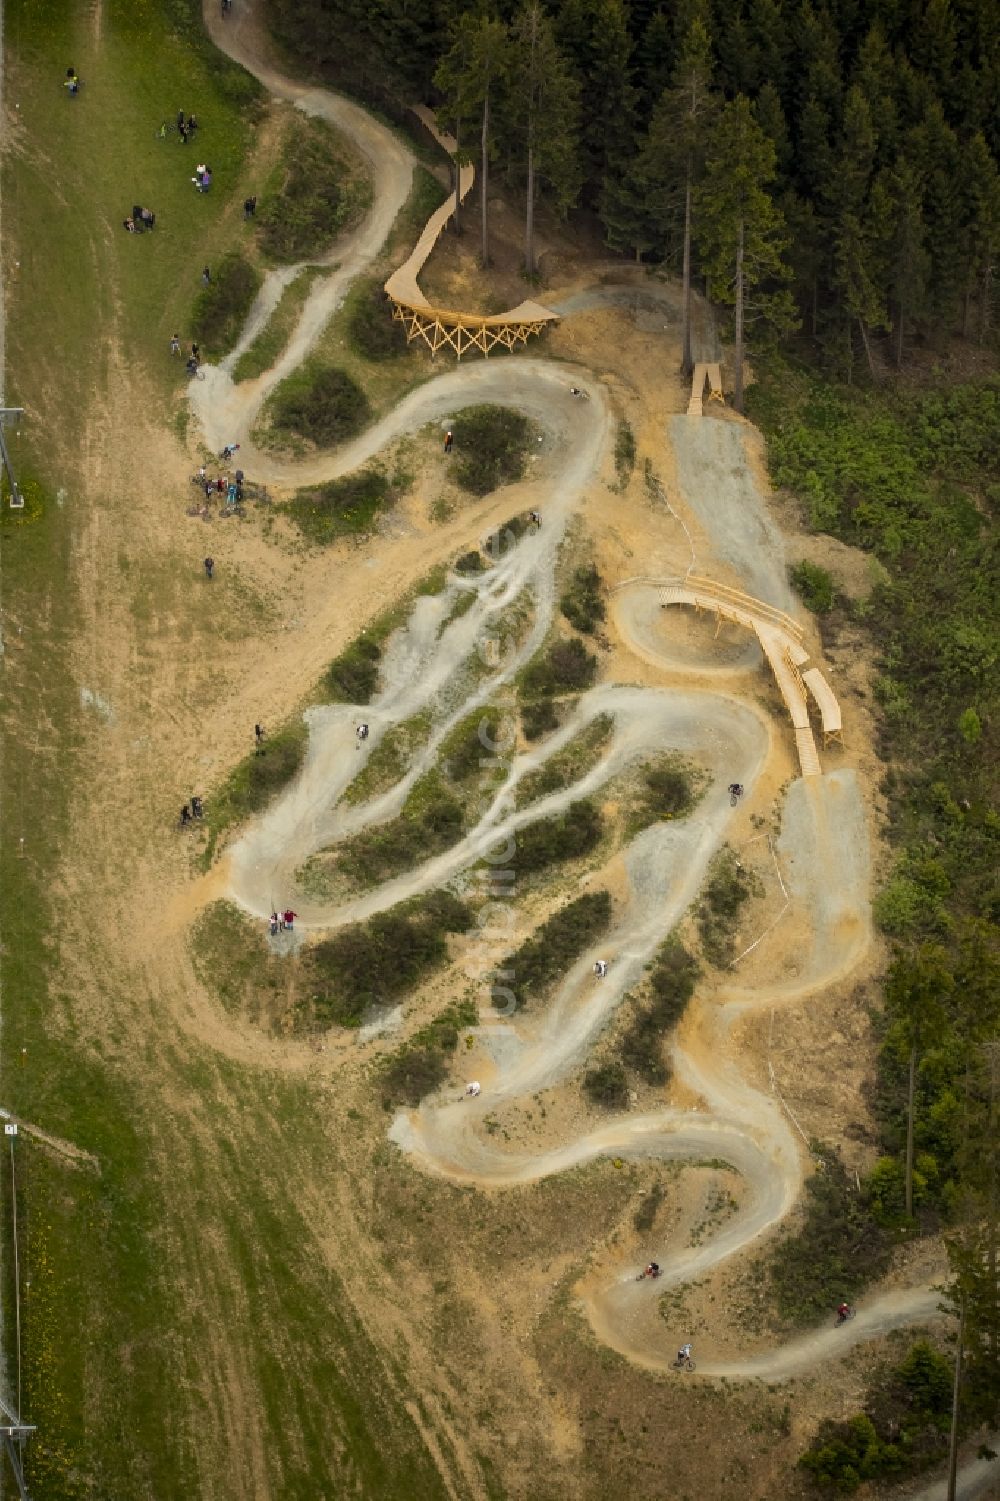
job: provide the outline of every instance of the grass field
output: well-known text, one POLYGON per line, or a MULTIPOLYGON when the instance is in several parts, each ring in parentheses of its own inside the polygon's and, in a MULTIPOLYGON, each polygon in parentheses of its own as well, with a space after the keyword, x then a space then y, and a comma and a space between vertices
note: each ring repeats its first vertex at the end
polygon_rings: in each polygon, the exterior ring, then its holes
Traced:
MULTIPOLYGON (((97 1156, 100 1171, 70 1163, 22 1133, 15 1146, 21 1285, 21 1409, 38 1430, 27 1451, 28 1482, 39 1501, 92 1497, 403 1495, 439 1497, 443 1483, 400 1396, 401 1365, 377 1352, 317 1239, 308 1188, 336 1159, 310 1083, 233 1061, 171 1032, 147 975, 146 912, 119 900, 143 858, 130 835, 136 816, 105 780, 95 712, 81 713, 81 664, 100 672, 102 636, 137 607, 135 650, 152 641, 174 579, 152 555, 122 590, 114 538, 131 547, 127 494, 100 488, 104 399, 114 370, 125 367, 155 416, 180 378, 166 351, 171 331, 184 333, 204 265, 243 240, 241 205, 254 149, 257 87, 203 43, 195 6, 184 0, 110 0, 89 10, 66 0, 13 0, 5 6, 6 95, 19 117, 2 179, 7 286, 7 397, 28 409, 15 461, 43 487, 28 524, 1 523, 5 644, 0 900, 3 1031, 0 1090, 5 1107, 97 1156), (95 528, 113 592, 102 610, 81 583, 95 528), (154 133, 182 107, 197 114, 202 132, 189 148, 154 133), (126 236, 120 221, 136 201, 158 213, 154 234, 126 236), (196 196, 188 171, 201 158, 213 165, 215 188, 196 196), (127 928, 127 960, 111 963, 105 928, 127 928), (85 82, 78 100, 66 99, 60 83, 71 61, 85 82), (118 856, 104 836, 119 824, 118 856)), ((10 1184, 3 1174, 5 1347, 14 1391, 10 1184)), ((185 622, 195 644, 209 622, 202 605, 185 622)), ((146 753, 136 752, 136 792, 146 753)))

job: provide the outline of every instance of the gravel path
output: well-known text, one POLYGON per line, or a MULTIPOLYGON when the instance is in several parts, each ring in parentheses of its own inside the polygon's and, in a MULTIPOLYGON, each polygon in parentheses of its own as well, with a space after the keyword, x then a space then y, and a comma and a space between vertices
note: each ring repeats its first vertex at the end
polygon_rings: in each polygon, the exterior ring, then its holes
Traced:
MULTIPOLYGON (((726 1226, 699 1247, 660 1256, 665 1286, 680 1284, 734 1256, 780 1221, 797 1200, 803 1174, 800 1147, 778 1101, 747 1083, 726 1045, 734 1020, 752 1007, 774 1006, 821 988, 855 964, 869 942, 869 860, 860 791, 849 771, 790 785, 777 849, 794 900, 813 913, 795 986, 763 993, 736 989, 703 1018, 699 1047, 674 1045, 674 1074, 700 1101, 697 1109, 624 1116, 546 1153, 505 1152, 482 1126, 485 1114, 567 1077, 577 1067, 662 940, 694 899, 732 818, 725 785, 739 779, 750 791, 768 761, 771 729, 754 703, 711 690, 710 664, 670 659, 654 626, 656 613, 640 590, 616 600, 616 623, 627 645, 648 662, 692 673, 687 691, 601 686, 582 696, 572 719, 541 747, 512 761, 504 785, 460 844, 377 891, 337 907, 296 896, 305 925, 325 930, 374 912, 462 873, 494 841, 590 792, 647 751, 676 748, 707 767, 710 786, 692 818, 644 830, 623 853, 627 891, 599 953, 612 961, 608 978, 596 982, 591 968, 596 949, 580 956, 543 1010, 479 1029, 493 1062, 490 1084, 476 1100, 433 1099, 395 1118, 389 1134, 430 1173, 491 1187, 530 1182, 604 1155, 665 1159, 724 1159, 743 1176, 743 1204, 726 1226), (599 712, 612 715, 615 729, 598 764, 574 785, 521 812, 512 812, 512 787, 599 712)), ((343 450, 289 465, 249 451, 246 460, 266 482, 309 484, 353 470, 396 437, 484 400, 517 406, 539 425, 553 476, 542 531, 525 538, 479 583, 452 578, 441 596, 419 600, 389 646, 383 687, 370 707, 328 706, 310 711, 310 742, 302 775, 231 851, 231 893, 248 911, 264 915, 309 855, 353 831, 393 817, 453 723, 497 691, 544 638, 554 611, 554 564, 564 530, 606 455, 611 423, 601 386, 589 381, 590 403, 572 401, 565 365, 513 358, 452 369, 404 399, 392 413, 343 450), (338 806, 340 796, 388 727, 440 702, 502 613, 527 589, 534 599, 534 624, 519 650, 440 715, 431 741, 398 786, 363 807, 338 806), (474 588, 475 604, 460 620, 443 623, 459 593, 474 588), (361 713, 371 726, 371 738, 359 752, 353 730, 361 713)), ((206 0, 206 20, 216 41, 279 94, 351 135, 372 164, 376 190, 373 212, 308 299, 292 341, 276 367, 256 382, 233 387, 229 374, 235 355, 191 389, 192 402, 210 444, 246 440, 263 398, 308 352, 351 281, 377 253, 409 187, 413 161, 404 145, 360 109, 324 91, 301 89, 267 63, 252 6, 224 25, 206 0)), ((748 465, 743 429, 736 423, 676 418, 669 425, 679 485, 711 548, 750 593, 790 611, 781 535, 770 520, 748 465)), ((937 1295, 920 1288, 872 1299, 845 1330, 821 1329, 764 1354, 700 1368, 705 1375, 784 1380, 898 1325, 933 1317, 937 1295)), ((648 1288, 631 1268, 584 1302, 598 1336, 633 1360, 662 1370, 672 1354, 648 1288)), ((601 305, 639 304, 634 286, 576 293, 559 304, 564 315, 601 305)), ((240 343, 244 348, 265 320, 290 272, 270 278, 240 343)), ((646 311, 675 305, 675 293, 642 290, 646 311)), ((750 670, 760 658, 753 644, 722 671, 750 670)), ((702 352, 717 354, 715 330, 707 330, 702 352)))

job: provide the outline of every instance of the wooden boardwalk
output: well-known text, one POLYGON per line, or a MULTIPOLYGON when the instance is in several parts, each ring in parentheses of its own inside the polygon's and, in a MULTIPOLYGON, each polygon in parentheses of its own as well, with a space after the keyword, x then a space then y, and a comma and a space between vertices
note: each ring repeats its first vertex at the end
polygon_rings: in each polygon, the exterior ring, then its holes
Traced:
MULTIPOLYGON (((511 350, 558 320, 559 315, 529 298, 506 312, 488 315, 445 309, 431 303, 419 287, 418 276, 455 209, 455 200, 453 192, 428 221, 409 257, 385 282, 384 289, 392 305, 394 319, 403 323, 408 342, 421 337, 434 354, 441 348, 450 348, 459 359, 469 349, 478 349, 486 356, 498 345, 511 350)), ((456 143, 452 137, 440 131, 430 110, 418 105, 414 111, 429 132, 450 156, 454 155, 456 143)), ((474 183, 474 167, 469 164, 460 167, 458 195, 463 202, 474 183)))
POLYGON ((802 645, 803 629, 793 618, 779 609, 731 587, 702 576, 690 574, 683 578, 667 580, 629 580, 628 583, 649 582, 658 588, 661 605, 684 604, 714 613, 719 623, 730 621, 754 632, 768 661, 791 718, 802 777, 820 776, 822 770, 809 715, 807 686, 821 709, 825 746, 835 739, 843 741, 840 704, 818 668, 811 668, 804 675, 799 671, 810 655, 802 645))

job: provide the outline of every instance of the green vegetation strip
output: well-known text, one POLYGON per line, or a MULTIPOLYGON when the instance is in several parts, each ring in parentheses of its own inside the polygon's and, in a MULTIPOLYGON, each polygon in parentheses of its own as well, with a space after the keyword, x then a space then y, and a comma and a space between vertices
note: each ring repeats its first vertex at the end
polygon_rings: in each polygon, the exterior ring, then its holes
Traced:
POLYGON ((448 1076, 448 1061, 457 1049, 461 1029, 475 1026, 479 1020, 475 1004, 466 1000, 453 1003, 415 1034, 406 1045, 391 1057, 380 1075, 379 1084, 383 1104, 386 1109, 401 1104, 417 1105, 422 1098, 440 1086, 448 1076))
POLYGON ((753 873, 744 868, 733 851, 726 846, 713 860, 697 911, 697 919, 703 954, 710 964, 720 968, 725 967, 733 957, 734 936, 742 908, 751 895, 759 894, 760 883, 753 873))
POLYGON ((219 839, 226 829, 263 810, 278 792, 285 788, 301 767, 309 734, 305 719, 301 718, 269 735, 258 749, 248 754, 232 771, 223 786, 205 798, 205 823, 208 833, 208 841, 202 858, 205 865, 210 863, 219 839))
POLYGON ((515 792, 518 808, 527 805, 576 782, 598 763, 614 729, 614 718, 607 714, 599 714, 559 751, 551 755, 542 766, 524 775, 518 783, 515 792))
POLYGON ((364 922, 343 928, 311 950, 315 991, 311 1003, 313 1020, 318 1024, 357 1025, 368 1007, 397 1001, 448 960, 447 935, 466 931, 473 921, 469 907, 446 891, 439 891, 383 912, 364 922))
POLYGON ((297 323, 308 295, 316 280, 324 274, 321 267, 306 267, 284 289, 278 303, 263 329, 235 363, 232 374, 234 383, 255 379, 273 366, 286 346, 297 323))
POLYGON ((192 312, 191 327, 193 337, 202 347, 202 357, 210 356, 215 359, 229 352, 236 344, 248 314, 261 285, 262 277, 257 268, 237 252, 231 252, 220 260, 214 269, 211 282, 203 287, 197 298, 192 312))
POLYGON ((389 728, 372 750, 361 772, 349 785, 344 795, 345 801, 351 804, 360 804, 391 788, 401 778, 414 755, 423 747, 430 735, 432 721, 429 712, 422 712, 389 728))
POLYGON ((561 908, 542 924, 535 934, 502 962, 497 971, 503 985, 494 985, 494 1004, 501 1009, 508 1003, 510 990, 521 1004, 541 998, 561 978, 580 953, 609 922, 611 911, 611 897, 607 891, 601 890, 583 895, 561 908))
POLYGON ((338 846, 335 853, 336 869, 356 888, 369 889, 390 880, 450 847, 462 837, 464 820, 463 807, 445 785, 439 773, 432 770, 415 783, 399 816, 386 823, 361 831, 338 846))
POLYGON ((699 972, 697 963, 687 952, 679 940, 672 935, 660 950, 642 990, 642 997, 620 1041, 619 1050, 622 1063, 636 1072, 645 1083, 652 1085, 666 1085, 671 1075, 663 1050, 665 1038, 680 1021, 695 988, 699 972))
POLYGON ((365 469, 314 488, 300 490, 293 499, 281 508, 310 540, 322 544, 330 543, 344 536, 361 535, 371 531, 381 513, 390 507, 398 497, 390 479, 382 468, 373 464, 365 469))

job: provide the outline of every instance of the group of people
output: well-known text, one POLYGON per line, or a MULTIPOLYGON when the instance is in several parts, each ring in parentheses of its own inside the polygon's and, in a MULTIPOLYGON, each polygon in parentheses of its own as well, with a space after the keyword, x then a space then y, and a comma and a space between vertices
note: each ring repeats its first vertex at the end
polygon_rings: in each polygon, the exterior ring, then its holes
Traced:
POLYGON ((155 228, 156 216, 150 209, 140 205, 133 205, 131 214, 123 220, 123 228, 130 233, 144 232, 155 228))
POLYGON ((269 930, 271 936, 276 936, 283 931, 293 931, 293 924, 297 915, 290 907, 281 911, 272 911, 269 918, 269 930))
MULTIPOLYGON (((185 111, 179 109, 176 123, 177 133, 182 143, 186 145, 190 137, 194 134, 198 127, 198 123, 194 114, 189 114, 185 120, 185 111)), ((165 125, 161 130, 161 135, 166 133, 165 125)))
POLYGON ((192 796, 189 804, 185 803, 182 807, 179 821, 181 827, 186 827, 194 820, 201 820, 204 814, 203 801, 199 796, 192 796))
POLYGON ((241 505, 244 497, 244 471, 238 468, 232 478, 228 473, 220 474, 214 478, 208 475, 205 465, 201 465, 198 471, 198 477, 208 501, 216 493, 226 496, 225 504, 229 506, 241 505))
POLYGON ((207 164, 203 163, 196 166, 195 173, 191 180, 195 184, 198 191, 203 193, 209 191, 211 187, 213 178, 211 168, 207 164))

